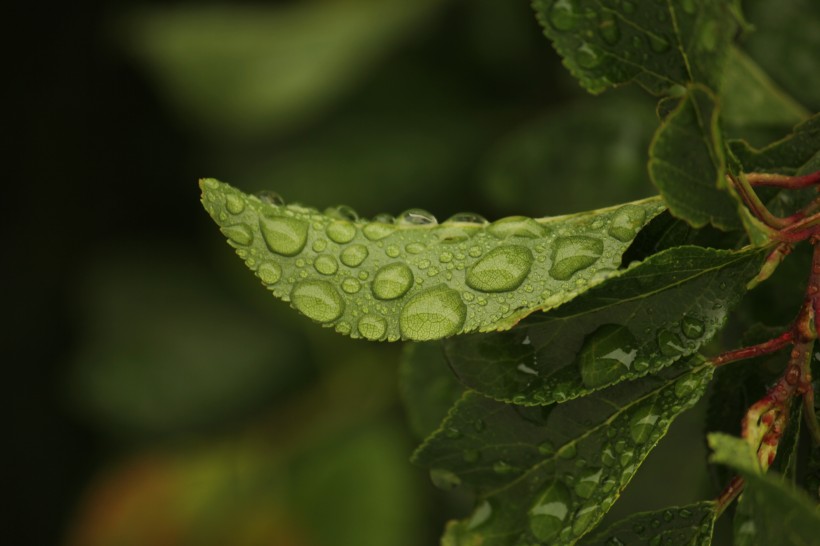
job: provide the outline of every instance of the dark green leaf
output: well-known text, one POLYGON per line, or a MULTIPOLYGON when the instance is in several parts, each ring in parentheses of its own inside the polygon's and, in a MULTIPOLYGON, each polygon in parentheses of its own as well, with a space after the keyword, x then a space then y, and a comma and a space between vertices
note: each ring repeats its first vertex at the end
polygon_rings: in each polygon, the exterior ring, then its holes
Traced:
POLYGON ((650 149, 649 172, 652 180, 659 190, 671 213, 698 228, 709 224, 721 229, 739 229, 741 225, 738 215, 738 203, 724 190, 726 170, 722 139, 718 124, 718 109, 714 97, 709 91, 699 87, 691 87, 680 100, 676 107, 663 121, 656 133, 650 149))
POLYGON ((456 404, 440 430, 433 434, 414 454, 415 461, 449 478, 449 483, 468 483, 479 491, 480 502, 471 517, 448 526, 445 544, 481 544, 485 546, 500 546, 537 543, 572 544, 596 525, 611 506, 649 452, 666 432, 671 421, 700 398, 712 374, 712 366, 696 358, 692 362, 631 383, 624 383, 580 399, 553 406, 527 407, 504 404, 470 392, 456 404))
POLYGON ((756 250, 737 252, 691 247, 677 247, 658 254, 557 309, 533 316, 508 332, 452 339, 445 344, 448 357, 456 374, 464 384, 496 399, 529 404, 544 404, 576 397, 610 384, 656 371, 697 350, 721 328, 729 311, 746 291, 746 283, 758 272, 765 251, 756 250))
POLYGON ((439 225, 430 214, 413 208, 396 219, 365 221, 345 206, 322 213, 312 209, 248 195, 211 178, 201 181, 203 205, 247 265, 274 294, 314 320, 345 335, 373 340, 433 340, 465 332, 506 329, 536 310, 556 307, 616 273, 623 252, 645 224, 664 209, 658 197, 593 212, 539 219, 511 217, 490 224, 475 215, 459 215, 439 225))
POLYGON ((626 0, 622 2, 611 0, 535 0, 533 6, 546 34, 564 59, 564 64, 586 89, 594 93, 634 80, 655 95, 668 93, 671 88, 694 82, 702 83, 714 90, 719 89, 723 65, 738 25, 730 7, 733 2, 714 0, 670 0, 655 2, 626 0))
POLYGON ((582 546, 658 546, 709 546, 711 543, 715 518, 715 503, 711 501, 703 501, 681 507, 674 507, 656 511, 636 514, 613 524, 603 531, 582 539, 578 544, 582 546))
POLYGON ((806 121, 796 126, 791 134, 760 149, 756 149, 743 141, 730 141, 729 146, 733 154, 740 162, 745 172, 768 172, 789 175, 800 175, 820 169, 820 114, 815 114, 806 121))
POLYGON ((747 482, 743 495, 748 497, 752 512, 752 517, 746 524, 753 526, 756 544, 786 546, 809 546, 817 543, 817 539, 820 534, 820 516, 815 505, 802 491, 798 490, 775 473, 762 474, 756 455, 745 440, 718 433, 709 434, 709 442, 714 451, 711 461, 728 465, 740 472, 747 482))

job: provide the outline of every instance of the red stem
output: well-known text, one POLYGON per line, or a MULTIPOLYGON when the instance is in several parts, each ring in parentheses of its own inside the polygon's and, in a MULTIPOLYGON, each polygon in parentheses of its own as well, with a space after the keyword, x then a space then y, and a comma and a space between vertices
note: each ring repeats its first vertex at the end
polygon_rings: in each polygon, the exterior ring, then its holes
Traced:
POLYGON ((755 345, 725 352, 711 359, 713 365, 717 367, 740 360, 752 358, 775 352, 785 347, 794 341, 794 337, 792 331, 787 331, 777 337, 762 343, 755 345))
POLYGON ((753 186, 760 186, 777 187, 787 189, 800 189, 820 183, 820 171, 806 175, 800 176, 793 176, 765 173, 749 173, 745 175, 749 183, 753 186))

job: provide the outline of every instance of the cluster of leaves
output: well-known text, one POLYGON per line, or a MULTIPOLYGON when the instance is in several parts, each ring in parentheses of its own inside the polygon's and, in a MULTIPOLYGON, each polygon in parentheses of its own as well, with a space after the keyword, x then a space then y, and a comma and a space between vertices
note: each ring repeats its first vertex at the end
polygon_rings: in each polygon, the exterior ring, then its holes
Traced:
MULTIPOLYGON (((705 0, 537 0, 533 6, 546 34, 580 84, 594 94, 632 82, 657 97, 658 126, 649 148, 649 175, 661 196, 580 214, 545 218, 509 217, 491 223, 476 214, 461 213, 440 224, 427 212, 414 208, 394 217, 361 218, 346 206, 321 211, 285 202, 275 194, 249 195, 213 179, 202 180, 203 204, 243 261, 272 293, 310 318, 345 335, 375 341, 411 340, 402 372, 404 393, 415 430, 426 438, 413 457, 442 489, 468 486, 477 494, 473 514, 446 527, 443 545, 616 544, 709 544, 724 502, 708 501, 633 515, 600 531, 594 530, 676 418, 703 397, 716 371, 709 347, 747 293, 772 267, 766 258, 780 241, 726 178, 750 172, 800 176, 820 170, 820 119, 781 91, 734 41, 749 30, 737 2, 705 0)), ((805 492, 795 486, 799 418, 790 420, 791 441, 782 440, 774 472, 765 474, 748 442, 720 434, 710 436, 713 459, 745 477, 747 487, 735 515, 736 544, 809 544, 820 529, 820 520, 805 492)), ((718 370, 717 408, 731 407, 722 397, 750 390, 754 398, 772 377, 730 375, 718 370)), ((811 197, 810 192, 775 193, 759 192, 771 211, 793 214, 811 197)), ((718 417, 739 420, 742 410, 713 411, 712 431, 728 428, 718 417)), ((807 467, 813 472, 820 464, 811 456, 807 467)))

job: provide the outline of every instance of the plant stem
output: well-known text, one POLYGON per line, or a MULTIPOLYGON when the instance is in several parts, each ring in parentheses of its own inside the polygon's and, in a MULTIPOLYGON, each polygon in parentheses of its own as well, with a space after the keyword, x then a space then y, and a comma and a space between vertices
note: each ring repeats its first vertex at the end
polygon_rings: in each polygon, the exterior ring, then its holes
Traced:
POLYGON ((775 229, 780 230, 788 226, 786 220, 773 215, 757 195, 743 173, 741 173, 738 177, 728 174, 728 178, 746 206, 747 206, 754 216, 767 225, 775 229))
POLYGON ((745 487, 745 482, 743 478, 735 475, 729 483, 715 500, 717 505, 716 508, 716 518, 720 516, 731 503, 738 497, 745 487))
POLYGON ((820 171, 806 175, 800 176, 793 176, 765 173, 749 173, 745 175, 748 181, 751 186, 760 186, 777 187, 787 189, 798 189, 803 188, 817 184, 820 184, 820 171))
POLYGON ((777 337, 762 343, 755 345, 725 352, 711 359, 712 364, 717 367, 740 360, 752 358, 773 353, 785 347, 795 340, 791 331, 787 331, 777 337))

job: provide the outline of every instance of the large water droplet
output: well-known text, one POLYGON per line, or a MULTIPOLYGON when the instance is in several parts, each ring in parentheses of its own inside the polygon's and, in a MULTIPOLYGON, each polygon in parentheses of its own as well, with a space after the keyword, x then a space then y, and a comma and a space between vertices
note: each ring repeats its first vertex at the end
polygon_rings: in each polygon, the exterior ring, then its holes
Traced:
POLYGON ((268 190, 264 190, 257 193, 256 196, 264 203, 275 206, 280 207, 285 205, 285 200, 278 193, 268 190))
POLYGON ((570 0, 557 0, 552 6, 549 11, 548 18, 551 24, 556 30, 563 31, 568 31, 574 29, 577 25, 577 15, 574 10, 574 6, 570 0))
POLYGON ((604 12, 601 18, 598 29, 602 39, 609 45, 614 45, 619 41, 621 34, 616 18, 610 12, 604 12))
POLYGON ((609 235, 622 242, 629 242, 634 238, 637 232, 643 224, 646 216, 645 210, 641 207, 636 205, 624 205, 613 214, 610 220, 610 225, 608 231, 609 235))
POLYGON ((703 336, 705 329, 703 322, 693 317, 688 316, 684 316, 681 322, 681 328, 684 335, 690 339, 697 339, 703 336))
POLYGON ((335 221, 328 225, 326 232, 329 238, 336 243, 342 244, 350 242, 354 237, 356 233, 356 228, 354 224, 346 221, 335 221))
POLYGON ((548 273, 557 280, 567 280, 575 273, 591 266, 599 259, 603 252, 603 243, 600 239, 584 236, 568 236, 555 239, 552 255, 552 265, 548 273))
POLYGON ((594 504, 579 508, 575 513, 573 518, 572 531, 574 535, 579 536, 585 533, 595 521, 600 514, 599 507, 594 504))
POLYGON ((498 220, 490 225, 487 229, 492 235, 500 239, 511 237, 538 238, 542 237, 544 233, 544 228, 533 219, 521 216, 514 216, 498 220))
POLYGON ((256 272, 263 283, 270 285, 278 282, 281 277, 281 268, 278 264, 266 262, 261 264, 260 265, 256 272))
POLYGON ((598 487, 601 480, 602 469, 591 469, 584 471, 574 485, 574 490, 577 495, 582 498, 587 499, 591 497, 598 487))
POLYGON ((362 230, 365 236, 372 241, 378 241, 392 234, 397 229, 395 225, 391 224, 373 221, 365 225, 362 230))
POLYGON ((668 330, 662 330, 658 333, 657 340, 660 351, 664 356, 676 356, 682 354, 686 348, 681 345, 681 341, 678 335, 668 330))
POLYGON ((325 214, 330 217, 345 221, 352 222, 357 221, 359 217, 355 210, 351 207, 346 205, 342 205, 333 207, 326 209, 325 214))
POLYGON ((359 321, 357 327, 360 334, 367 340, 378 340, 382 339, 386 331, 387 324, 385 319, 379 316, 371 314, 369 314, 362 317, 359 321))
POLYGON ((466 223, 470 224, 483 225, 489 222, 482 216, 478 214, 469 212, 462 212, 455 214, 449 218, 444 222, 445 224, 450 223, 466 223))
POLYGON ((294 307, 313 320, 320 322, 330 322, 340 317, 344 308, 344 301, 334 287, 326 281, 314 280, 306 280, 297 284, 291 292, 291 297, 294 307))
POLYGON ((516 289, 524 280, 530 271, 533 261, 532 252, 526 247, 515 245, 505 245, 493 249, 482 258, 469 269, 466 276, 466 282, 471 288, 487 292, 502 292, 516 289))
POLYGON ((229 239, 235 243, 241 245, 246 246, 251 244, 253 240, 253 234, 250 228, 243 224, 238 224, 231 226, 227 226, 220 228, 220 231, 229 239))
POLYGON ((396 221, 400 225, 430 225, 437 224, 437 221, 434 215, 422 209, 413 208, 405 211, 398 216, 396 221))
POLYGON ((603 59, 603 55, 598 48, 591 44, 587 43, 583 43, 576 51, 575 60, 581 68, 588 69, 593 69, 600 65, 603 59))
POLYGON ((355 278, 348 277, 343 280, 341 284, 343 291, 349 294, 353 294, 358 292, 361 288, 361 283, 355 278))
POLYGON ((571 503, 570 493, 564 484, 553 480, 544 490, 528 513, 530 530, 538 540, 549 543, 556 537, 563 527, 568 514, 571 503))
POLYGON ((405 304, 400 313, 400 328, 403 336, 409 339, 419 341, 438 339, 458 333, 465 321, 467 309, 458 292, 443 285, 439 285, 414 296, 405 304))
POLYGON ((642 444, 648 441, 660 416, 654 412, 654 406, 650 404, 640 408, 630 420, 630 433, 633 440, 638 444, 642 444))
POLYGON ((578 357, 578 363, 583 383, 588 387, 593 388, 613 382, 628 372, 637 355, 636 342, 635 338, 627 328, 621 325, 609 324, 600 327, 587 337, 578 357))
POLYGON ((226 208, 230 213, 235 215, 239 214, 244 211, 245 205, 244 199, 241 196, 237 195, 231 193, 231 194, 226 195, 226 208))
POLYGON ((438 488, 444 490, 453 490, 461 484, 461 479, 454 473, 448 470, 439 468, 434 468, 430 470, 430 478, 433 484, 438 488))
POLYGON ((269 249, 274 252, 286 256, 294 256, 303 250, 307 240, 308 223, 304 221, 295 218, 285 217, 262 217, 260 220, 260 228, 264 239, 269 249))
POLYGON ((344 249, 340 257, 343 264, 349 267, 358 267, 367 257, 369 252, 366 246, 358 244, 354 244, 344 249))
POLYGON ((372 290, 375 297, 384 300, 389 300, 398 298, 404 295, 412 285, 414 279, 413 274, 409 267, 403 263, 397 262, 385 266, 378 270, 374 276, 372 283, 372 290))
POLYGON ((467 530, 472 530, 482 525, 489 520, 492 515, 492 507, 489 501, 485 500, 475 508, 473 514, 467 522, 467 530))
POLYGON ((320 273, 324 275, 334 275, 338 269, 338 263, 335 257, 325 254, 324 254, 317 257, 314 262, 314 268, 320 273))

